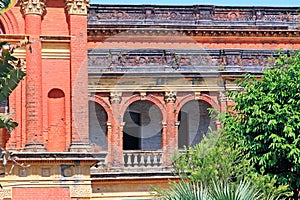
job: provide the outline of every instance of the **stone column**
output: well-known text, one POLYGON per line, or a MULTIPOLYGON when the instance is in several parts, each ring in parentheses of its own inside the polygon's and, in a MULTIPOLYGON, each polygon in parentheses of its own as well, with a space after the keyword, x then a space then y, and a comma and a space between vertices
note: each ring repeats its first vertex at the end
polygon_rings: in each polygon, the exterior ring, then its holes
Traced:
POLYGON ((110 157, 108 157, 112 154, 110 152, 111 148, 111 144, 110 140, 111 142, 112 130, 112 123, 110 122, 108 122, 106 123, 107 127, 107 139, 106 137, 107 141, 107 151, 108 153, 105 160, 105 164, 108 165, 110 162, 110 157))
POLYGON ((89 0, 66 0, 66 11, 69 28, 69 33, 71 37, 70 45, 70 49, 71 89, 71 111, 72 115, 71 128, 71 140, 70 151, 80 152, 83 151, 88 151, 90 148, 89 142, 88 117, 88 75, 87 52, 87 9, 89 5, 89 0))
POLYGON ((120 92, 111 92, 110 95, 110 100, 113 114, 112 131, 110 141, 107 142, 111 143, 110 148, 108 152, 108 158, 109 164, 108 162, 109 167, 122 167, 124 162, 123 161, 123 126, 126 124, 123 122, 121 122, 121 116, 120 109, 121 105, 120 104, 122 100, 122 93, 120 92))
POLYGON ((219 98, 220 108, 220 112, 225 112, 227 109, 227 94, 226 96, 225 91, 220 91, 219 93, 218 100, 219 98))
MULTIPOLYGON (((220 112, 226 112, 227 108, 227 98, 228 100, 226 93, 225 95, 225 91, 220 91, 219 94, 218 98, 220 106, 220 112)), ((216 122, 216 126, 217 130, 220 130, 221 128, 221 123, 218 119, 216 122)))
POLYGON ((29 151, 44 151, 42 124, 43 117, 42 86, 42 68, 41 45, 40 37, 41 33, 41 24, 43 16, 46 14, 45 3, 47 2, 44 0, 21 0, 20 4, 20 8, 24 18, 25 18, 25 33, 29 38, 30 44, 26 46, 26 113, 26 142, 25 149, 29 151))
POLYGON ((176 100, 176 92, 172 91, 167 91, 169 92, 165 92, 166 113, 166 141, 165 145, 167 145, 162 148, 165 149, 164 154, 164 164, 165 166, 169 166, 171 164, 171 160, 170 160, 172 153, 174 153, 176 150, 178 146, 178 138, 176 133, 177 133, 175 121, 175 109, 174 104, 176 100))

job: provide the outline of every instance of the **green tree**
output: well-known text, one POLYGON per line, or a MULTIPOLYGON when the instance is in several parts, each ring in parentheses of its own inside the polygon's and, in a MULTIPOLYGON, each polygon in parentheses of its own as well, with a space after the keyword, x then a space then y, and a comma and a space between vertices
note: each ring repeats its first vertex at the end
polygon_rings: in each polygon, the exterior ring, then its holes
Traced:
POLYGON ((280 185, 288 184, 293 193, 294 199, 298 199, 300 184, 300 88, 300 53, 293 53, 289 55, 280 54, 273 67, 265 70, 260 80, 248 74, 238 85, 243 89, 239 92, 233 92, 228 95, 237 103, 233 107, 234 112, 226 114, 223 120, 223 132, 235 142, 236 146, 243 154, 244 158, 249 159, 254 166, 257 172, 275 178, 277 184, 280 185))
POLYGON ((207 187, 212 187, 215 185, 222 187, 222 183, 226 185, 237 185, 241 182, 247 181, 245 182, 251 183, 251 187, 255 187, 264 194, 264 199, 269 199, 269 197, 277 197, 290 195, 287 191, 287 185, 283 185, 279 187, 276 187, 276 180, 268 175, 262 175, 261 173, 257 173, 249 160, 242 156, 240 149, 235 148, 233 140, 224 133, 220 134, 221 133, 211 132, 208 137, 204 137, 201 142, 193 147, 186 148, 184 152, 177 152, 172 158, 175 171, 184 181, 190 181, 195 183, 199 182, 207 187))
MULTIPOLYGON (((0 43, 0 50, 1 54, 0 61, 0 103, 1 103, 8 98, 12 91, 14 90, 25 75, 25 74, 22 70, 22 64, 21 60, 11 55, 15 47, 14 46, 10 46, 7 42, 4 42, 0 43)), ((7 114, 0 114, 0 128, 6 128, 9 132, 13 130, 17 125, 17 123, 12 121, 11 115, 7 114)))

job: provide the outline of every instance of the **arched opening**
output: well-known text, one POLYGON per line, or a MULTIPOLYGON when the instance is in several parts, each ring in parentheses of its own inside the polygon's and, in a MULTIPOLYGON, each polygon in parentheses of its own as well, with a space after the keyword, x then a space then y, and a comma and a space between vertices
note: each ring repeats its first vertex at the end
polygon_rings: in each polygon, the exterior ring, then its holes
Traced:
POLYGON ((157 106, 152 103, 148 101, 137 101, 131 104, 130 104, 126 111, 125 110, 124 119, 125 125, 123 129, 123 150, 157 150, 162 148, 162 125, 161 127, 162 116, 160 111, 157 106))
POLYGON ((65 95, 63 91, 59 89, 52 89, 48 94, 48 125, 49 129, 48 134, 48 151, 56 152, 65 151, 66 149, 66 143, 65 122, 65 95))
POLYGON ((89 101, 89 135, 90 143, 93 148, 93 152, 106 151, 107 149, 107 121, 108 117, 106 112, 104 108, 100 105, 97 103, 93 101, 89 101))
POLYGON ((180 122, 178 129, 178 148, 184 148, 184 146, 193 146, 197 144, 202 140, 203 136, 204 135, 205 135, 209 132, 209 128, 210 126, 212 130, 215 130, 215 123, 210 117, 208 109, 212 107, 207 103, 203 101, 200 101, 192 100, 183 105, 181 109, 180 110, 178 117, 178 121, 180 122))

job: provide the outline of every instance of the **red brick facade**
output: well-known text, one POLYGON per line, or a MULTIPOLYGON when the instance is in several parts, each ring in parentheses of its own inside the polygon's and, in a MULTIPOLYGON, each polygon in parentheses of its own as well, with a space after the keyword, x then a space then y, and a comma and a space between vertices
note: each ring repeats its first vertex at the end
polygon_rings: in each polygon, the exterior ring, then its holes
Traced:
POLYGON ((8 149, 18 155, 21 162, 30 163, 31 167, 25 169, 17 167, 6 177, 0 179, 1 184, 4 188, 0 196, 6 199, 77 199, 110 198, 120 191, 125 198, 126 187, 131 188, 130 192, 145 192, 150 190, 145 182, 165 186, 171 176, 171 156, 180 147, 197 144, 208 131, 209 126, 215 129, 219 129, 219 123, 209 118, 207 108, 213 108, 223 113, 232 102, 226 97, 226 91, 238 89, 233 81, 247 72, 259 76, 263 68, 268 66, 267 57, 276 56, 277 49, 296 50, 300 48, 299 17, 294 8, 228 7, 196 6, 115 6, 91 5, 88 13, 88 0, 54 0, 44 1, 20 0, 17 5, 0 16, 2 32, 0 39, 14 44, 23 39, 29 40, 29 44, 15 51, 15 55, 26 60, 26 77, 9 98, 9 108, 19 125, 9 137, 3 134, 1 142, 8 149), (109 182, 116 177, 120 179, 109 182))

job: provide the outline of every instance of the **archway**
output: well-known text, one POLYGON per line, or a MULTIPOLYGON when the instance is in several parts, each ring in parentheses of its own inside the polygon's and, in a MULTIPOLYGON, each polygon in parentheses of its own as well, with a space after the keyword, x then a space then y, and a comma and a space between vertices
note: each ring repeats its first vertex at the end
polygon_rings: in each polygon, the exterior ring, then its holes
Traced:
POLYGON ((182 148, 185 146, 193 146, 197 144, 202 140, 204 134, 205 135, 209 132, 209 128, 210 126, 212 130, 215 130, 215 126, 214 122, 210 117, 208 109, 212 107, 210 105, 204 101, 200 100, 201 101, 193 100, 184 104, 180 110, 178 117, 178 121, 180 122, 178 129, 178 148, 182 148))
POLYGON ((162 148, 162 124, 161 126, 162 117, 161 113, 157 106, 152 103, 148 101, 136 101, 129 105, 124 114, 123 120, 125 123, 123 130, 123 150, 157 150, 162 148))
POLYGON ((102 151, 106 151, 107 149, 107 121, 108 117, 106 112, 104 108, 102 106, 97 103, 93 101, 89 101, 89 135, 90 143, 93 148, 93 151, 97 152, 102 151))

